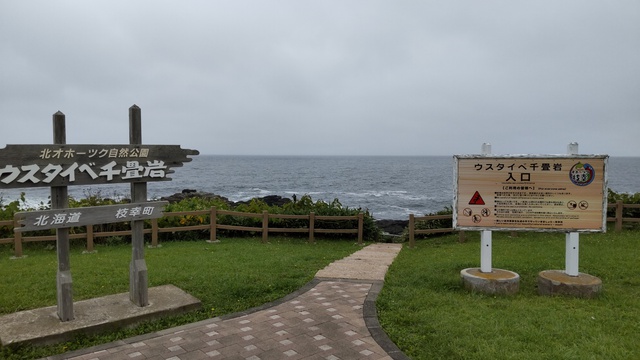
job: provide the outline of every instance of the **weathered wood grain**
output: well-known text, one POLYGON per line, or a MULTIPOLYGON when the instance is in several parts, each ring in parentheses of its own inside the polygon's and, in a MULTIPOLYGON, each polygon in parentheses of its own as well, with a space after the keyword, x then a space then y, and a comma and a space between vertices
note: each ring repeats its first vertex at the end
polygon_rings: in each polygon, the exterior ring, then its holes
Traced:
POLYGON ((169 203, 165 201, 158 201, 154 202, 134 203, 127 204, 76 208, 59 209, 38 211, 19 212, 14 215, 21 226, 14 231, 33 231, 51 229, 86 226, 96 224, 102 224, 159 218, 163 216, 164 207, 169 203))

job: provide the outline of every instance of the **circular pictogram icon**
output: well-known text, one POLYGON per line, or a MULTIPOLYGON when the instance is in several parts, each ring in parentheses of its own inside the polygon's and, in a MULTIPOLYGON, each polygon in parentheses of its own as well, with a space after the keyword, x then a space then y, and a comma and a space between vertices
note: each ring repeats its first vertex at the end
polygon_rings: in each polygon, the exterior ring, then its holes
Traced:
POLYGON ((463 211, 463 215, 468 217, 472 215, 473 213, 471 209, 469 208, 465 208, 463 211))
POLYGON ((587 210, 589 206, 588 202, 584 200, 582 201, 580 201, 580 203, 578 205, 581 210, 587 210))
POLYGON ((490 213, 490 209, 486 208, 484 208, 481 211, 481 215, 484 217, 486 217, 490 216, 491 212, 490 213))
POLYGON ((572 183, 578 186, 585 186, 590 184, 594 180, 595 176, 595 169, 589 164, 583 164, 580 162, 576 163, 571 169, 569 173, 570 179, 572 183))
POLYGON ((567 203, 567 207, 572 210, 576 209, 577 207, 577 205, 576 201, 572 200, 571 200, 567 203))
POLYGON ((472 220, 475 223, 480 223, 482 219, 481 216, 476 214, 477 215, 473 215, 472 220))

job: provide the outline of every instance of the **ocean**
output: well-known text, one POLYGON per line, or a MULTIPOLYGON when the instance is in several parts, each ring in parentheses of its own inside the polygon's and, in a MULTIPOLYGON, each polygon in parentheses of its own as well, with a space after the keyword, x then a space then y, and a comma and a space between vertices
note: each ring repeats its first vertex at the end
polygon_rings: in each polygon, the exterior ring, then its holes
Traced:
MULTIPOLYGON (((307 193, 314 200, 331 201, 338 198, 344 207, 368 209, 375 219, 407 220, 410 213, 419 216, 452 207, 453 195, 453 170, 454 162, 452 156, 255 156, 199 155, 172 174, 172 181, 152 182, 148 184, 148 195, 150 199, 166 196, 188 189, 213 193, 226 197, 233 201, 242 201, 269 195, 277 195, 290 198, 295 194, 299 198, 307 193)), ((610 157, 608 164, 608 187, 619 193, 640 193, 640 157, 610 157)), ((130 191, 128 183, 111 185, 81 186, 69 186, 69 194, 77 198, 96 193, 106 197, 128 196, 130 191)), ((49 188, 18 189, 0 190, 0 196, 4 203, 19 198, 21 191, 26 193, 27 202, 31 205, 49 201, 49 188)))

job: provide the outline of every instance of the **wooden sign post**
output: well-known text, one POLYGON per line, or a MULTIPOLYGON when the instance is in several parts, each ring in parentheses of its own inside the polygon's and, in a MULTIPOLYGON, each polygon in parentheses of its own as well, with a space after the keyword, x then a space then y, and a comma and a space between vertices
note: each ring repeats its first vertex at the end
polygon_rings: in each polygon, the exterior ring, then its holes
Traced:
MULTIPOLYGON (((61 321, 68 321, 73 319, 72 282, 70 264, 69 227, 56 229, 58 269, 57 270, 57 313, 61 321)), ((66 128, 65 115, 59 111, 53 115, 53 144, 66 144, 66 128)), ((67 186, 51 186, 51 207, 55 210, 68 208, 68 190, 67 186)))
POLYGON ((73 226, 92 225, 112 222, 131 221, 132 235, 132 259, 130 265, 130 301, 141 307, 148 305, 148 277, 144 254, 144 220, 162 216, 162 209, 168 202, 147 202, 147 181, 170 181, 167 175, 173 173, 170 167, 178 167, 192 160, 187 156, 200 154, 197 150, 183 149, 178 145, 142 145, 141 109, 134 104, 129 110, 129 145, 66 145, 65 115, 59 111, 53 115, 53 145, 8 145, 0 151, 0 188, 51 187, 52 210, 16 213, 16 217, 20 224, 14 231, 24 231, 56 229, 58 265, 57 278, 57 312, 61 321, 73 320, 72 281, 70 267, 69 228, 73 226), (132 204, 91 207, 76 209, 68 209, 68 185, 93 185, 115 183, 131 183, 132 204))
MULTIPOLYGON (((148 279, 147 268, 144 256, 144 222, 140 220, 135 220, 131 222, 132 236, 132 259, 130 265, 130 300, 135 304, 141 307, 148 305, 148 279)), ((141 109, 135 105, 129 109, 129 136, 131 145, 140 145, 142 142, 141 117, 141 109)), ((133 182, 131 185, 131 197, 132 203, 142 203, 147 201, 147 182, 133 182)))

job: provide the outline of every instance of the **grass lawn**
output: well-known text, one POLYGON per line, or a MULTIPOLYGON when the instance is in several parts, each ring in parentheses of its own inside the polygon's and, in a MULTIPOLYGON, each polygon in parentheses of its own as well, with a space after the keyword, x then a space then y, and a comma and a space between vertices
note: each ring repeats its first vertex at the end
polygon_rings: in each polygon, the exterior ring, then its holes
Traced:
MULTIPOLYGON (((313 278, 316 272, 335 260, 340 259, 361 248, 351 240, 319 240, 314 244, 309 244, 303 239, 280 238, 272 237, 269 244, 262 244, 258 238, 226 239, 217 244, 209 244, 204 241, 190 242, 166 242, 159 248, 145 250, 150 287, 168 284, 173 284, 201 300, 203 305, 202 310, 141 325, 135 328, 97 336, 79 338, 72 342, 45 347, 0 348, 0 359, 22 359, 37 358, 137 335, 247 309, 278 299, 298 289, 313 278)), ((28 309, 56 305, 56 282, 57 258, 55 250, 42 244, 29 244, 24 250, 25 258, 9 260, 13 254, 10 246, 0 246, 0 315, 28 309)), ((97 254, 82 254, 84 243, 72 244, 71 259, 71 268, 73 280, 74 301, 130 291, 128 269, 132 251, 130 245, 97 246, 97 254)))
POLYGON ((404 248, 390 268, 382 291, 377 302, 380 322, 393 341, 412 359, 640 359, 640 278, 639 265, 640 231, 626 231, 621 233, 587 234, 580 235, 580 271, 599 277, 603 282, 603 292, 599 298, 590 300, 561 297, 544 297, 537 295, 536 282, 538 273, 543 270, 564 269, 565 236, 557 233, 519 233, 517 237, 510 238, 508 233, 493 233, 493 267, 516 271, 521 277, 519 294, 509 297, 469 293, 461 288, 460 270, 470 267, 479 267, 480 249, 478 233, 470 234, 466 243, 459 243, 456 235, 420 240, 415 249, 404 248))
MULTIPOLYGON (((380 322, 393 341, 413 359, 640 359, 640 281, 638 261, 639 230, 619 233, 581 235, 580 271, 602 278, 605 289, 599 298, 592 300, 538 296, 536 290, 536 278, 539 271, 564 268, 564 235, 553 233, 519 233, 517 238, 510 238, 508 233, 493 233, 493 266, 518 272, 521 277, 519 294, 511 297, 491 296, 469 293, 462 289, 459 274, 461 269, 479 266, 480 249, 478 233, 468 233, 467 243, 458 243, 457 234, 418 241, 416 249, 404 248, 390 268, 377 304, 380 322)), ((352 240, 320 240, 314 245, 307 244, 304 239, 272 238, 270 244, 261 244, 258 238, 226 239, 217 245, 204 242, 168 242, 156 249, 145 249, 150 286, 173 284, 202 300, 202 310, 141 325, 137 328, 91 337, 78 338, 74 341, 49 347, 0 348, 0 359, 25 359, 42 357, 247 309, 285 296, 308 282, 318 270, 330 263, 360 249, 352 240)), ((13 260, 10 246, 0 246, 0 314, 56 304, 55 274, 57 266, 56 252, 40 244, 29 244, 25 249, 26 258, 13 260)), ((128 266, 131 256, 130 245, 98 246, 96 254, 82 254, 83 244, 72 245, 71 266, 73 277, 74 301, 111 294, 128 292, 128 266)))

